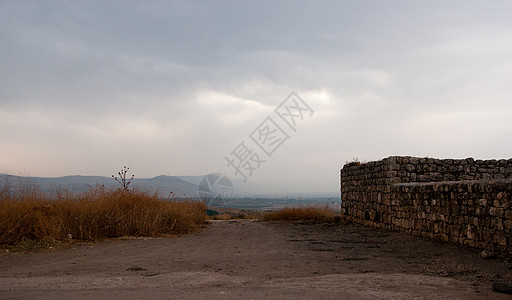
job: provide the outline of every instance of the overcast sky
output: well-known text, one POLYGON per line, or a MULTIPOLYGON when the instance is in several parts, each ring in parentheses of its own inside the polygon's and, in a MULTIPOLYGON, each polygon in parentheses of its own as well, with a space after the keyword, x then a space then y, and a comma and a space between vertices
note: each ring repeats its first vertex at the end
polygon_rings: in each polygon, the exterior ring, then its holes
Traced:
POLYGON ((247 180, 286 191, 335 192, 339 189, 339 171, 347 160, 371 161, 394 155, 446 158, 511 158, 512 143, 512 1, 504 1, 125 1, 18 1, 0 0, 0 172, 33 176, 96 175, 109 176, 127 164, 138 178, 162 175, 202 175, 218 171, 234 178, 243 178, 227 163, 241 142, 260 157, 260 165, 247 180), (250 136, 269 116, 289 137, 268 157, 250 136), (293 131, 273 110, 294 91, 314 113, 304 112, 293 131))

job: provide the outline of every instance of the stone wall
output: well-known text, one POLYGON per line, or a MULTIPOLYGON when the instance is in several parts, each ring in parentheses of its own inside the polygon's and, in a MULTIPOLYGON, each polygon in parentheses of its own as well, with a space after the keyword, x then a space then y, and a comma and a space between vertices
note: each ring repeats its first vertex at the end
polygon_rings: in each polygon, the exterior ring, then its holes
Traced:
POLYGON ((501 253, 505 255, 512 255, 512 159, 506 160, 442 159, 407 157, 390 157, 383 160, 361 164, 356 162, 345 165, 341 171, 341 210, 344 218, 362 224, 399 230, 424 237, 448 241, 501 253))

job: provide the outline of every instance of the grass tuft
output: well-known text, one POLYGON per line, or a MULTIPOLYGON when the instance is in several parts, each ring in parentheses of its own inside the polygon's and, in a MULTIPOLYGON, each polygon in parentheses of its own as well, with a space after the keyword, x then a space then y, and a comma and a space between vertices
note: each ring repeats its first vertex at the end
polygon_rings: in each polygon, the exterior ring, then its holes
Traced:
POLYGON ((333 223, 336 221, 336 217, 339 215, 335 210, 328 206, 320 206, 317 205, 313 206, 298 206, 286 207, 278 211, 272 212, 265 215, 264 219, 273 221, 277 220, 286 221, 293 221, 316 222, 324 222, 333 223))
POLYGON ((241 209, 227 208, 212 208, 207 210, 208 215, 210 220, 237 220, 244 219, 257 220, 261 220, 265 213, 261 211, 241 209))

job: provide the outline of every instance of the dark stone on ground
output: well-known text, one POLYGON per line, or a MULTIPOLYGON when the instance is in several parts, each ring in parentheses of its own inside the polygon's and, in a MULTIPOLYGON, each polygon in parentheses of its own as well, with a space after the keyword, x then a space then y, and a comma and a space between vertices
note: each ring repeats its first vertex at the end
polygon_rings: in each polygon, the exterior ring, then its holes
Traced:
POLYGON ((512 285, 504 282, 494 282, 492 286, 493 290, 496 292, 508 294, 511 294, 512 296, 512 285))

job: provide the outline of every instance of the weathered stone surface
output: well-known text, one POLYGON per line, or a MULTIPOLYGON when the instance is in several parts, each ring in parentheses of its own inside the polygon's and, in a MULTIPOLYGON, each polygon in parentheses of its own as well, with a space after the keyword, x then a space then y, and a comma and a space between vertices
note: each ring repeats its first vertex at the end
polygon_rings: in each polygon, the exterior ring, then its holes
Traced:
POLYGON ((497 252, 512 257, 512 159, 487 161, 470 159, 461 160, 453 159, 449 160, 426 158, 402 157, 390 157, 379 161, 362 164, 352 163, 344 166, 340 173, 341 187, 341 210, 344 218, 363 224, 400 230, 427 238, 444 236, 443 240, 497 252))

